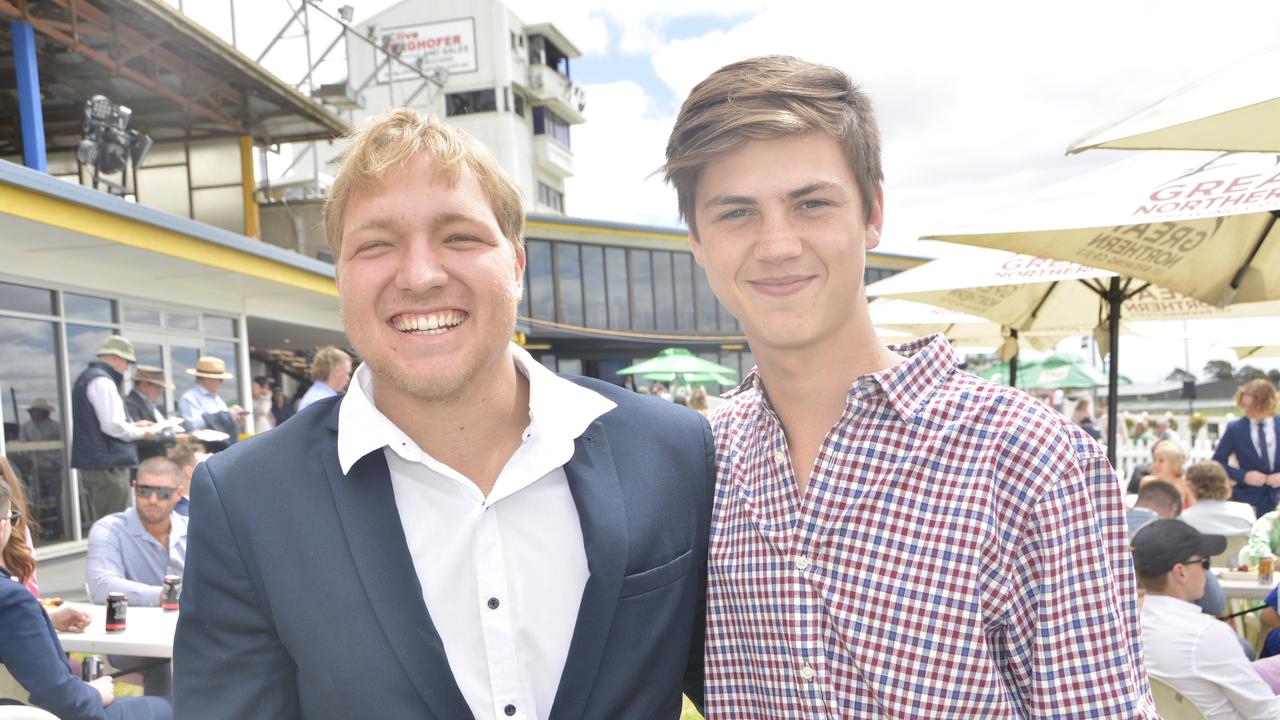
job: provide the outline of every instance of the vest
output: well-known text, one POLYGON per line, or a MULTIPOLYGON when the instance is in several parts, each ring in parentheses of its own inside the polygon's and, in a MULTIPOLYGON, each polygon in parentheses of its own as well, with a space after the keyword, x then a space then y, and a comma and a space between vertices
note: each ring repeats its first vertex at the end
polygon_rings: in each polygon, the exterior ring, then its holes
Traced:
POLYGON ((72 416, 72 468, 134 467, 139 463, 136 444, 117 439, 102 432, 96 413, 87 396, 87 388, 90 382, 99 377, 106 377, 112 380, 118 391, 123 381, 123 375, 101 361, 93 361, 74 383, 71 396, 72 416))

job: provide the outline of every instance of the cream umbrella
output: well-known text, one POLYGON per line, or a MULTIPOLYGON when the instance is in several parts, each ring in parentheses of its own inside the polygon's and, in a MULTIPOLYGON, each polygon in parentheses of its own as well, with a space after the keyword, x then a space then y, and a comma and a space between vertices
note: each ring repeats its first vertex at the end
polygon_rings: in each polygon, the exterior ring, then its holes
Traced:
MULTIPOLYGON (((1280 315, 1280 303, 1261 303, 1218 308, 1202 301, 1145 283, 1122 278, 1114 272, 1089 267, 1073 262, 998 251, 969 251, 963 255, 934 260, 867 286, 867 296, 922 302, 984 318, 1021 333, 1072 335, 1093 333, 1104 355, 1111 353, 1110 397, 1114 399, 1118 376, 1117 352, 1120 329, 1119 320, 1163 320, 1280 315)), ((1116 402, 1109 403, 1109 434, 1115 429, 1116 402)), ((1109 437, 1108 452, 1114 455, 1115 437, 1109 437)))
POLYGON ((1118 120, 1092 131, 1071 144, 1067 153, 1074 153, 1093 148, 1185 150, 1211 150, 1249 152, 1280 152, 1280 53, 1280 46, 1248 58, 1194 82, 1118 120))
MULTIPOLYGON (((1010 328, 985 318, 930 304, 899 299, 881 298, 869 303, 872 323, 883 338, 887 332, 912 338, 941 333, 955 346, 962 347, 1002 348, 1010 336, 1010 328)), ((1019 337, 1020 342, 1037 350, 1047 351, 1069 335, 1064 333, 1022 333, 1019 337)))

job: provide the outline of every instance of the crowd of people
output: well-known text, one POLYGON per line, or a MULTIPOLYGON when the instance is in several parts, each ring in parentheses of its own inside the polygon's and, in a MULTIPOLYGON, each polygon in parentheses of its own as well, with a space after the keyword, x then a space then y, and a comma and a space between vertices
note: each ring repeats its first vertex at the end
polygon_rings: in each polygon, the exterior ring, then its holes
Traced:
MULTIPOLYGON (((166 438, 149 388, 131 403, 153 417, 130 418, 120 387, 134 355, 128 340, 112 336, 73 387, 73 462, 85 478, 93 511, 85 578, 95 599, 120 591, 141 605, 156 601, 158 578, 181 571, 184 588, 171 670, 111 659, 144 674, 148 697, 112 701, 110 684, 81 682, 69 673, 52 627, 84 623, 73 613, 43 616, 27 554, 4 555, 20 583, 0 583, 0 661, 19 640, 42 668, 20 677, 36 704, 67 709, 66 717, 246 718, 334 720, 353 717, 675 719, 684 693, 712 720, 811 717, 1158 717, 1149 677, 1174 687, 1210 717, 1278 717, 1276 657, 1257 658, 1217 616, 1225 602, 1208 564, 1228 547, 1223 532, 1249 524, 1246 556, 1269 557, 1279 548, 1276 388, 1248 383, 1238 398, 1246 417, 1229 426, 1212 461, 1190 465, 1177 443, 1158 442, 1130 509, 1091 423, 1065 417, 1024 393, 966 374, 942 335, 890 347, 879 343, 862 288, 866 252, 878 246, 885 217, 879 133, 869 97, 841 71, 790 57, 759 57, 722 67, 694 87, 675 120, 662 172, 675 189, 694 257, 720 302, 741 322, 757 365, 708 417, 705 393, 671 394, 669 403, 595 379, 554 375, 511 340, 524 276, 524 217, 519 192, 486 149, 460 129, 400 108, 365 125, 352 138, 323 210, 347 335, 362 365, 343 353, 317 353, 311 388, 285 423, 269 382, 254 382, 253 415, 277 423, 267 435, 202 458, 184 435, 214 428, 233 438, 244 412, 219 397, 229 373, 219 358, 201 358, 181 402, 183 432, 166 438)), ((0 519, 6 542, 31 546, 18 509, 0 519)), ((134 385, 165 386, 153 369, 135 368, 134 385)), ((1264 622, 1280 623, 1273 594, 1264 622)))

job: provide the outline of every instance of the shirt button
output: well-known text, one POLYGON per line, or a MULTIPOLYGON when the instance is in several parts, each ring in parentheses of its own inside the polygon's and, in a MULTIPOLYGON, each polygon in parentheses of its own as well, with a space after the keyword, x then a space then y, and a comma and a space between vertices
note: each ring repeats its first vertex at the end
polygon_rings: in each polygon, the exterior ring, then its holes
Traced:
POLYGON ((487 602, 487 606, 491 609, 497 609, 500 605, 500 601, 495 597, 490 597, 487 602))
POLYGON ((806 681, 810 681, 813 680, 817 673, 813 667, 808 664, 804 664, 801 668, 799 673, 802 679, 806 681))
POLYGON ((512 704, 507 704, 504 708, 504 713, 508 716, 512 716, 516 714, 516 707, 512 704))
POLYGON ((776 463, 780 465, 785 464, 786 460, 786 455, 782 451, 778 450, 774 452, 774 458, 776 463))
POLYGON ((806 570, 809 566, 810 562, 808 558, 804 556, 800 556, 795 559, 795 566, 797 570, 802 571, 806 570))

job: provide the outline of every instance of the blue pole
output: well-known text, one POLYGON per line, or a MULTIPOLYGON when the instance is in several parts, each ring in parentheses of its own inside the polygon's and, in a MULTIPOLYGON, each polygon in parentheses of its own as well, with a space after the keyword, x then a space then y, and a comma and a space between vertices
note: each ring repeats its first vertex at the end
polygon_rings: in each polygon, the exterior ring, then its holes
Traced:
POLYGON ((36 47, 33 27, 28 22, 12 21, 11 30, 18 89, 18 99, 25 166, 47 173, 47 160, 36 54, 36 47))

